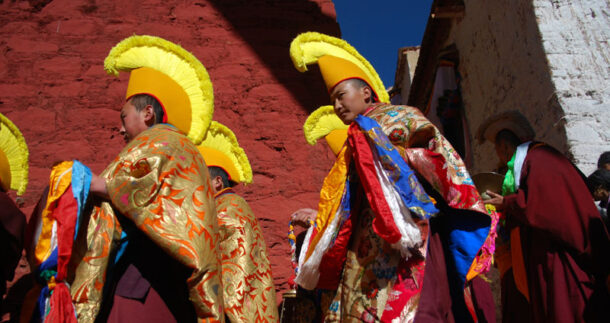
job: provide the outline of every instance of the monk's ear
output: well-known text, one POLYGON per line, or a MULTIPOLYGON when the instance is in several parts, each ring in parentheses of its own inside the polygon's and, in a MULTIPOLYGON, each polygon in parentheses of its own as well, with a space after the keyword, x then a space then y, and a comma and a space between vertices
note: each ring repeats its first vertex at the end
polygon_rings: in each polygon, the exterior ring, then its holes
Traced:
POLYGON ((214 189, 218 191, 223 189, 224 187, 223 181, 221 176, 217 176, 212 179, 212 184, 214 188, 214 189))
POLYGON ((153 106, 149 104, 144 107, 144 119, 147 125, 149 125, 154 124, 155 120, 155 115, 153 106))
POLYGON ((363 86, 361 89, 364 99, 365 102, 367 103, 371 103, 372 99, 372 89, 367 86, 363 86))

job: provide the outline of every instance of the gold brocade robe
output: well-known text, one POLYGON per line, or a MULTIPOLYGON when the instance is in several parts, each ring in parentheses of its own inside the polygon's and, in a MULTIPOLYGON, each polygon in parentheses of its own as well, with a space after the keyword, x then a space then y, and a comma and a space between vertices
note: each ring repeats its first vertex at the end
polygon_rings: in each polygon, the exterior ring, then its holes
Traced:
POLYGON ((73 260, 74 279, 70 286, 79 322, 93 322, 99 311, 107 269, 121 236, 122 229, 116 216, 120 213, 130 220, 167 253, 186 266, 194 270, 187 281, 190 299, 193 304, 200 322, 210 322, 223 321, 220 273, 221 266, 218 251, 218 225, 213 194, 206 165, 197 148, 182 134, 171 126, 162 124, 153 126, 140 134, 129 143, 101 175, 107 182, 107 188, 111 202, 95 203, 92 211, 83 218, 82 229, 76 242, 73 260))
MULTIPOLYGON (((350 322, 354 321, 369 322, 413 322, 419 305, 423 283, 423 279, 427 254, 426 243, 422 244, 418 255, 405 260, 401 253, 375 233, 372 227, 372 222, 375 216, 366 197, 362 193, 358 211, 352 214, 353 225, 345 262, 341 269, 341 279, 337 290, 323 295, 323 302, 330 303, 328 307, 322 309, 324 322, 350 322)), ((437 190, 452 208, 476 211, 485 216, 486 211, 461 158, 436 127, 428 121, 418 109, 407 106, 397 106, 379 103, 365 115, 377 122, 394 147, 413 170, 419 174, 437 190), (468 185, 471 190, 462 192, 453 188, 459 185, 468 185), (441 167, 436 167, 427 157, 430 151, 441 167), (438 168, 446 170, 446 174, 437 173, 438 168)), ((427 240, 427 221, 418 221, 424 242, 427 240)), ((318 228, 324 228, 324 224, 328 219, 321 219, 318 212, 318 228)), ((481 262, 492 254, 481 254, 481 262)), ((477 264, 472 271, 477 273, 481 266, 477 264)), ((329 196, 334 193, 322 191, 329 196)), ((487 243, 493 243, 493 239, 488 239, 487 243)))
POLYGON ((229 188, 219 192, 216 197, 217 212, 220 235, 220 247, 222 266, 222 275, 224 306, 225 313, 231 322, 278 322, 278 314, 274 286, 264 238, 255 216, 245 200, 229 188))

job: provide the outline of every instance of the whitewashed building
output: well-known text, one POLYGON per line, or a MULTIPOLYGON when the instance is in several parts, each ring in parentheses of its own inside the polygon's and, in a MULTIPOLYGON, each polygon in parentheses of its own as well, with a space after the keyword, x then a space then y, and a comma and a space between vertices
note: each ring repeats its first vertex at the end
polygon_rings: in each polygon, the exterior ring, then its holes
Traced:
POLYGON ((568 155, 587 176, 595 169, 598 156, 604 151, 610 150, 610 24, 610 0, 435 0, 422 42, 414 75, 404 65, 408 55, 399 55, 397 74, 404 74, 394 86, 393 92, 403 94, 394 98, 394 102, 415 106, 426 112, 427 116, 441 128, 462 154, 473 173, 495 169, 497 160, 491 143, 477 141, 477 132, 484 121, 493 116, 508 111, 517 111, 526 117, 536 132, 536 139, 548 143, 568 155), (405 83, 411 83, 407 92, 405 83))

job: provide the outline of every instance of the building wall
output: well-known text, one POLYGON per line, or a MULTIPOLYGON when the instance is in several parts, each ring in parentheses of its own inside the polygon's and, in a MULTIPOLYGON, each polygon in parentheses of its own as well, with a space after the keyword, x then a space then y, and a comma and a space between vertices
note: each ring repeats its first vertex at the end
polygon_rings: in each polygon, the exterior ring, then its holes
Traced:
MULTIPOLYGON (((103 60, 114 45, 124 38, 136 34, 156 35, 180 44, 195 55, 206 67, 213 83, 215 98, 214 119, 232 128, 251 161, 255 183, 237 189, 250 204, 260 222, 269 251, 277 290, 286 290, 291 272, 290 249, 286 234, 291 213, 298 208, 317 206, 322 182, 335 157, 325 144, 309 146, 304 139, 302 126, 310 111, 328 102, 328 96, 320 75, 313 70, 308 73, 300 73, 293 67, 288 51, 291 40, 302 31, 318 31, 338 36, 340 32, 331 0, 292 1, 278 0, 207 0, 203 1, 151 0, 107 1, 79 0, 44 0, 39 1, 0 1, 0 112, 13 121, 23 133, 30 149, 30 183, 24 198, 24 211, 28 216, 48 182, 51 166, 58 161, 76 159, 91 167, 95 173, 100 173, 125 145, 118 133, 120 126, 119 110, 123 103, 128 78, 125 74, 118 78, 108 76, 103 69, 103 60)), ((28 268, 20 267, 17 281, 28 268)))
POLYGON ((610 39, 610 2, 603 0, 565 0, 547 1, 537 0, 533 2, 539 29, 542 35, 542 44, 550 66, 551 78, 556 90, 555 94, 565 114, 565 122, 568 141, 567 144, 577 164, 586 175, 590 174, 596 167, 597 160, 601 152, 610 150, 610 47, 608 43, 610 39))
POLYGON ((478 129, 485 120, 494 115, 511 110, 518 110, 528 119, 535 130, 537 139, 547 142, 563 152, 567 152, 567 142, 563 124, 564 114, 557 100, 542 45, 531 0, 507 0, 489 1, 471 0, 465 2, 465 16, 461 19, 455 19, 446 45, 455 44, 459 53, 459 63, 458 70, 462 78, 461 85, 466 117, 469 128, 473 163, 471 169, 472 173, 493 170, 497 165, 497 159, 491 142, 480 143, 475 140, 478 129))
POLYGON ((520 111, 530 122, 536 133, 536 139, 547 142, 569 156, 585 174, 591 173, 601 152, 610 149, 610 134, 608 127, 610 116, 610 55, 608 43, 610 36, 610 3, 603 0, 552 1, 512 0, 487 1, 465 0, 465 13, 463 18, 453 19, 453 25, 445 46, 455 44, 459 52, 459 71, 462 77, 461 86, 472 146, 471 151, 473 158, 472 173, 494 169, 497 161, 491 142, 480 143, 474 140, 478 130, 483 121, 496 114, 510 110, 520 111))

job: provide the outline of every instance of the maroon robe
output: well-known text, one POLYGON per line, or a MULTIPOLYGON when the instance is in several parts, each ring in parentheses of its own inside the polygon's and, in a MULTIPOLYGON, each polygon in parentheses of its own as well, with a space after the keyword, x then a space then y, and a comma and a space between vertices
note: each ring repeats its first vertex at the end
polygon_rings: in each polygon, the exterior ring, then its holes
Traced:
POLYGON ((8 195, 4 192, 0 190, 0 305, 2 302, 2 297, 6 290, 6 282, 13 279, 15 269, 21 257, 22 253, 25 224, 25 215, 19 209, 8 195))
MULTIPOLYGON (((609 266, 609 237, 585 183, 584 177, 572 163, 556 150, 546 145, 532 145, 524 161, 520 181, 520 187, 516 193, 505 197, 503 207, 506 214, 509 227, 520 226, 522 249, 530 297, 530 310, 533 322, 583 322, 598 321, 610 307, 607 296, 607 291, 604 285, 609 266)), ((503 311, 518 310, 508 308, 503 311)))
POLYGON ((459 212, 448 207, 444 200, 432 187, 426 180, 420 178, 420 182, 428 194, 437 201, 436 207, 440 210, 438 214, 429 220, 429 235, 423 285, 418 307, 414 322, 421 323, 441 322, 445 323, 458 322, 472 322, 474 314, 478 323, 496 323, 496 310, 490 285, 478 276, 468 283, 473 308, 469 310, 465 302, 464 287, 451 280, 456 275, 449 275, 455 268, 449 256, 448 236, 450 232, 449 219, 466 215, 467 211, 460 214, 454 212, 459 212))
POLYGON ((189 294, 186 282, 191 273, 189 269, 181 264, 162 250, 146 236, 132 227, 128 220, 121 217, 123 228, 128 231, 128 243, 124 254, 107 278, 113 288, 105 292, 104 300, 99 314, 96 321, 112 322, 116 323, 127 322, 146 322, 150 323, 159 322, 197 322, 194 306, 189 300, 189 294))
MULTIPOLYGON (((448 246, 443 241, 447 242, 447 216, 442 212, 430 219, 430 230, 423 285, 416 316, 414 322, 421 323, 441 322, 445 323, 460 322, 473 322, 472 315, 464 302, 463 288, 451 288, 451 282, 449 278, 448 271, 454 270, 451 264, 446 262, 451 260, 446 255, 448 246)), ((491 289, 488 283, 478 276, 468 283, 471 294, 473 309, 479 323, 496 323, 496 318, 495 306, 491 289)), ((437 204, 441 209, 447 211, 446 207, 437 204)), ((434 197, 441 201, 439 197, 432 193, 434 197)))

